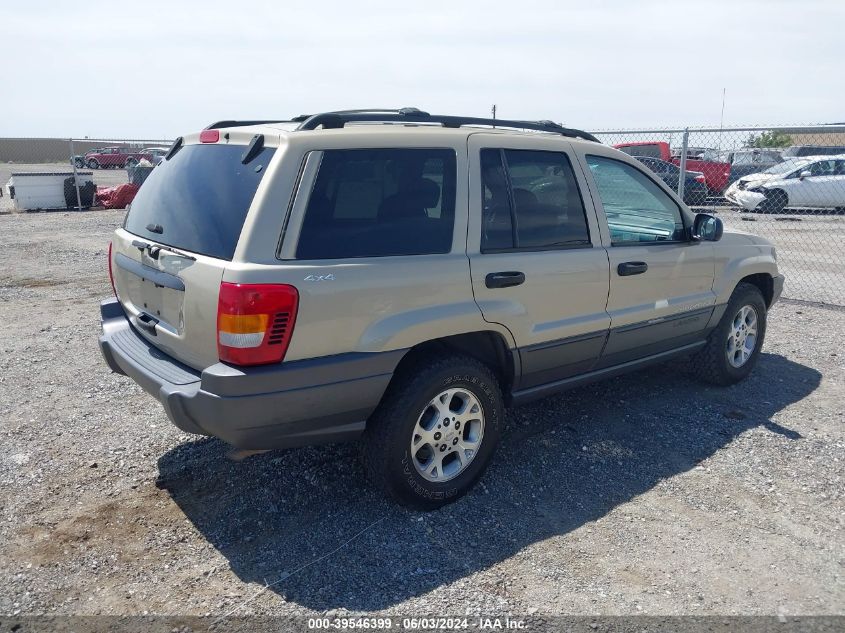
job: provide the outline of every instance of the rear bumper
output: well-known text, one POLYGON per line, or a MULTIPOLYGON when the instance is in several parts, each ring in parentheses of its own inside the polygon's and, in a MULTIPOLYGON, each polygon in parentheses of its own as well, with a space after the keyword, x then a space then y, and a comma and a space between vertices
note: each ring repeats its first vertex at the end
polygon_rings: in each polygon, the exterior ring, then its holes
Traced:
POLYGON ((170 420, 183 431, 217 437, 238 448, 261 450, 352 440, 363 432, 366 420, 378 404, 405 350, 379 353, 352 353, 269 366, 237 368, 219 362, 200 372, 184 365, 152 346, 132 328, 120 304, 114 298, 101 303, 102 333, 99 344, 106 363, 113 371, 130 377, 161 402, 170 420))

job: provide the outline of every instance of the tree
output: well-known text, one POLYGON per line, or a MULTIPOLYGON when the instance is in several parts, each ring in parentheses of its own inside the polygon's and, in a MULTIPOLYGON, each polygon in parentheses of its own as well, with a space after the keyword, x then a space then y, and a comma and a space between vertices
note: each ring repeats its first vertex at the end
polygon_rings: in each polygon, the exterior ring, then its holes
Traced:
POLYGON ((787 147, 793 144, 790 136, 776 130, 771 131, 765 131, 758 135, 750 134, 746 143, 748 147, 766 148, 787 147))

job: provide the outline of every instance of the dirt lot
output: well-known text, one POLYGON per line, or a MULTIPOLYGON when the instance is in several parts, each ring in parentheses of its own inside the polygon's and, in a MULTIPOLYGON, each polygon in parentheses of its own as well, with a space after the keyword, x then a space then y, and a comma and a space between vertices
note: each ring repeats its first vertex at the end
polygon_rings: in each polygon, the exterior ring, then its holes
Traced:
POLYGON ((841 614, 845 613, 845 409, 843 405, 845 311, 784 302, 771 311, 769 333, 759 367, 745 384, 725 389, 703 387, 671 365, 582 389, 509 412, 501 448, 492 467, 471 495, 439 512, 422 515, 396 507, 369 489, 352 445, 275 452, 233 463, 220 442, 182 434, 167 421, 160 406, 128 379, 109 374, 97 351, 98 300, 110 294, 105 259, 108 234, 122 221, 123 212, 0 215, 0 525, 0 614, 293 614, 365 612, 400 614, 841 614))

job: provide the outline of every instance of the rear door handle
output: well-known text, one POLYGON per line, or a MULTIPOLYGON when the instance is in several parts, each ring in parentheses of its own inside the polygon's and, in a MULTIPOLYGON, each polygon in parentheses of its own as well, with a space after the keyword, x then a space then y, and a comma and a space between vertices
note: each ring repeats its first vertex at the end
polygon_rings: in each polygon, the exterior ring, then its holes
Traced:
POLYGON ((525 282, 525 274, 517 271, 506 271, 502 272, 490 273, 485 277, 485 283, 487 288, 502 288, 520 285, 525 282))
POLYGON ((628 276, 641 274, 646 272, 648 268, 647 262, 637 261, 632 262, 626 262, 618 264, 617 271, 619 276, 628 276))

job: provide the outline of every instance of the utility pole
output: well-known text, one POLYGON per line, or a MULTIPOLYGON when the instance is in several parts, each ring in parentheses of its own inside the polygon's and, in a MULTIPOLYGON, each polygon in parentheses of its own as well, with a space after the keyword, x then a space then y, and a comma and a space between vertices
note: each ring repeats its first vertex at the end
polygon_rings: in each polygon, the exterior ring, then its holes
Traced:
MULTIPOLYGON (((495 123, 496 118, 497 106, 496 104, 493 104, 491 110, 492 114, 492 118, 495 123)), ((494 122, 494 126, 495 128, 495 124, 494 122)))

